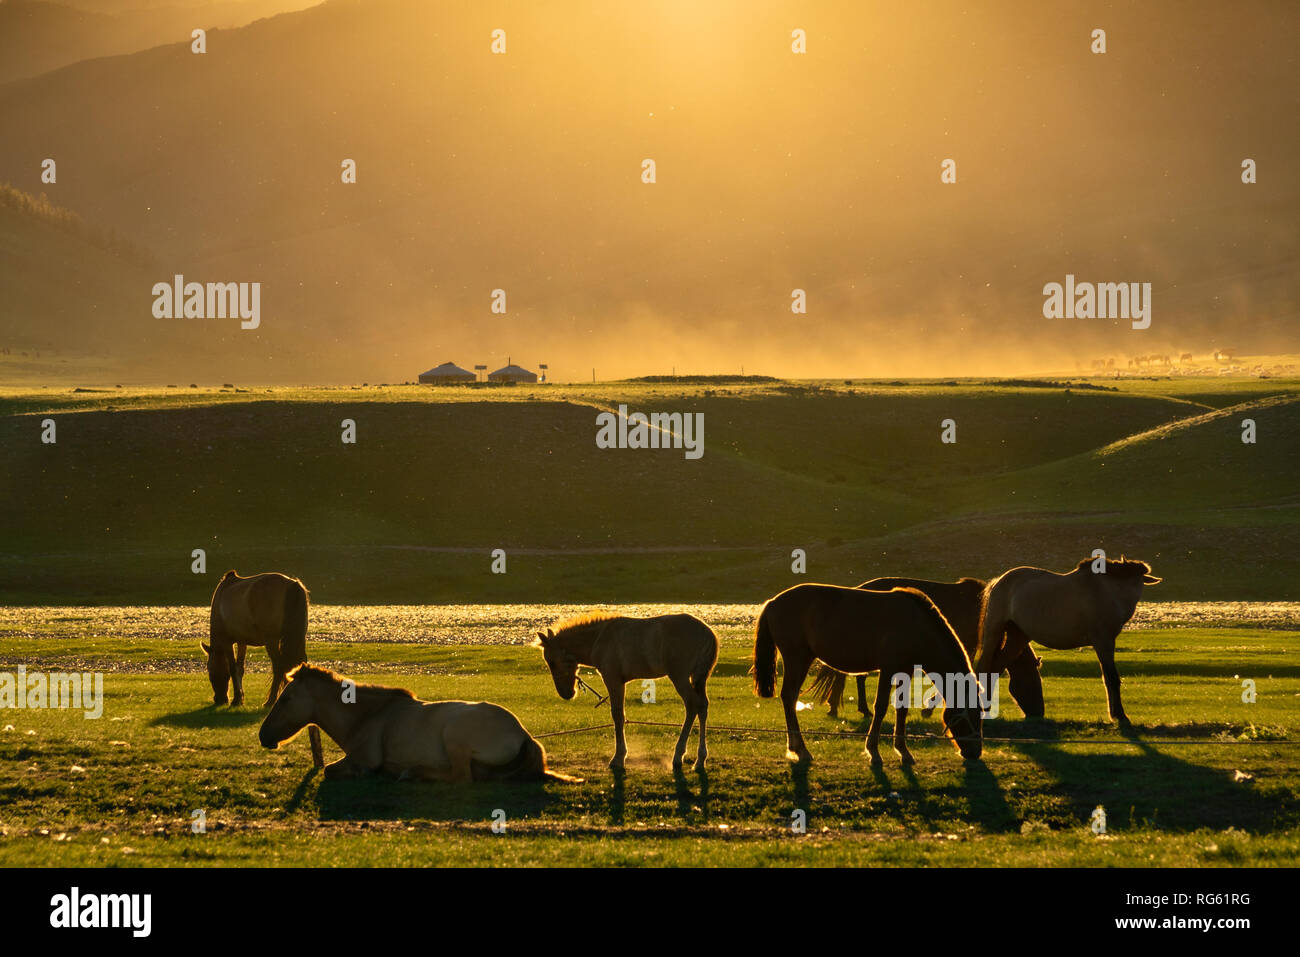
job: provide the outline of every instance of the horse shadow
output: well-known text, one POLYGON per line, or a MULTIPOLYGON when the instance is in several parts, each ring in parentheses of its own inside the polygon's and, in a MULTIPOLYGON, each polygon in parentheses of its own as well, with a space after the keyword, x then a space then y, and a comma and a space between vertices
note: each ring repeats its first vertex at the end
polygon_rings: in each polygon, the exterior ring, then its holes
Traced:
POLYGON ((242 728, 255 724, 260 724, 265 718, 267 713, 264 709, 244 707, 234 708, 209 704, 189 711, 177 712, 157 716, 148 723, 150 727, 162 726, 192 729, 223 729, 242 728))
MULTIPOLYGON (((543 782, 477 782, 471 785, 424 781, 402 781, 377 776, 362 779, 334 780, 322 778, 315 794, 319 820, 341 822, 383 820, 390 821, 495 821, 503 811, 507 820, 536 816, 559 799, 547 789, 563 785, 543 782)), ((302 806, 309 800, 313 768, 299 784, 289 802, 292 807, 302 806)))
MULTIPOLYGON (((1144 729, 1140 726, 1122 730, 1123 753, 1117 753, 1118 745, 1085 751, 1062 744, 1030 742, 1011 744, 1053 778, 1065 802, 1064 807, 1045 809, 1048 827, 1085 825, 1098 806, 1105 810, 1108 832, 1130 827, 1151 826, 1166 832, 1185 833, 1205 828, 1224 830, 1230 827, 1262 834, 1292 827, 1300 817, 1300 797, 1293 792, 1261 791, 1253 783, 1237 781, 1232 770, 1194 763, 1171 754, 1160 745, 1176 744, 1178 735, 1165 728, 1144 729)), ((1265 754, 1266 745, 1236 745, 1233 763, 1243 767, 1256 767, 1274 760, 1265 754)), ((1197 725, 1186 729, 1188 736, 1201 737, 1197 725)))

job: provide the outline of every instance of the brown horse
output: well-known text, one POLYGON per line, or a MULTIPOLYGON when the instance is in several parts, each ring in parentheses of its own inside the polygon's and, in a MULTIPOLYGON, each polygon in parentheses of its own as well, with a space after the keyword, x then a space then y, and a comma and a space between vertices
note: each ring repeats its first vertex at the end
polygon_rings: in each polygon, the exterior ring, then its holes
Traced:
POLYGON ((1130 724, 1120 699, 1120 680, 1114 658, 1116 637, 1133 614, 1145 586, 1159 583, 1146 562, 1122 558, 1104 564, 1104 571, 1093 572, 1090 567, 1100 559, 1083 559, 1073 571, 1060 574, 1036 567, 1017 567, 1004 573, 987 586, 976 669, 982 672, 986 663, 1015 655, 1031 641, 1059 650, 1092 646, 1098 658, 1107 692, 1109 716, 1122 725, 1130 724))
POLYGON ((309 593, 301 581, 274 572, 241 578, 233 569, 223 576, 212 596, 210 622, 210 643, 200 643, 206 657, 214 704, 226 704, 229 685, 233 683, 234 693, 233 706, 242 705, 244 665, 247 646, 266 646, 273 672, 266 706, 274 702, 285 682, 289 670, 306 660, 306 636, 309 593))
POLYGON ((616 751, 608 766, 615 771, 623 771, 627 750, 624 732, 624 707, 625 683, 630 680, 669 677, 685 704, 686 716, 673 756, 673 769, 680 770, 693 721, 699 719, 699 741, 694 770, 703 773, 707 756, 706 733, 708 706, 706 683, 719 657, 719 641, 708 625, 688 613, 647 618, 634 618, 600 614, 592 614, 565 620, 543 634, 539 632, 532 646, 541 648, 559 696, 570 701, 576 693, 577 667, 583 663, 599 670, 608 692, 616 740, 616 751))
POLYGON ((397 778, 460 782, 483 781, 580 780, 548 770, 544 749, 509 710, 488 702, 422 701, 405 689, 353 683, 323 668, 303 664, 286 675, 287 685, 262 724, 258 737, 263 746, 274 750, 309 725, 319 726, 345 751, 345 757, 325 767, 326 779, 353 778, 376 774, 397 778))
MULTIPOLYGON (((786 665, 781 694, 787 728, 787 757, 803 762, 812 760, 797 722, 798 694, 812 662, 817 659, 851 675, 881 670, 866 749, 874 766, 881 763, 877 744, 895 677, 910 678, 916 667, 944 677, 941 691, 946 705, 942 718, 946 734, 966 759, 977 759, 982 752, 980 690, 965 649, 938 608, 922 591, 906 587, 882 592, 819 584, 798 584, 767 601, 757 621, 752 670, 755 693, 760 697, 773 697, 778 650, 786 665)), ((914 762, 905 743, 906 697, 895 701, 894 746, 905 765, 914 762)))
MULTIPOLYGON (((885 591, 899 587, 911 587, 921 591, 934 602, 955 632, 968 654, 973 657, 978 649, 981 616, 986 581, 965 577, 953 583, 891 577, 870 580, 855 587, 866 590, 885 591)), ((1044 710, 1041 677, 1039 670, 1040 659, 1027 648, 1010 661, 1005 655, 998 661, 1009 673, 1010 694, 1028 717, 1042 717, 1044 710)), ((817 700, 830 704, 830 716, 837 718, 845 684, 845 675, 823 663, 808 692, 817 700)), ((866 676, 858 675, 857 680, 858 711, 868 718, 872 717, 866 699, 866 676)), ((921 713, 928 718, 934 707, 926 707, 921 713)))

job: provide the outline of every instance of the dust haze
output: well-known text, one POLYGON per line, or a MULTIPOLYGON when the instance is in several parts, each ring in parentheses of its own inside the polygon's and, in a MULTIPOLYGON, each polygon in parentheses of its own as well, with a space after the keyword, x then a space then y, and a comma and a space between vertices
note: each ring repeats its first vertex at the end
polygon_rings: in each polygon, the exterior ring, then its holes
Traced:
POLYGON ((429 4, 415 0, 333 1, 232 27, 209 32, 206 54, 191 53, 188 30, 168 44, 71 64, 0 85, 0 181, 76 215, 78 227, 0 204, 0 345, 111 365, 114 374, 155 381, 402 382, 447 359, 462 366, 547 363, 556 380, 741 372, 794 377, 1016 375, 1083 368, 1096 358, 1154 354, 1297 353, 1300 193, 1297 184, 1297 9, 1290 3, 1168 3, 1128 6, 935 3, 900 12, 843 4, 665 2, 634 5, 429 4), (262 325, 252 332, 223 319, 154 319, 150 287, 179 274, 198 282, 261 282, 262 325), (1070 274, 1081 281, 1152 283, 1152 324, 1140 332, 1124 319, 1044 319, 1043 287, 1070 274), (40 182, 45 157, 58 160, 57 184, 40 182), (807 31, 807 54, 791 53, 792 29, 807 31), (806 290, 807 314, 791 313, 791 290, 806 290), (340 162, 355 159, 357 183, 340 182, 340 162), (1244 158, 1257 163, 1258 183, 1241 183, 1244 158), (943 160, 955 160, 957 183, 940 183, 943 160), (506 315, 489 311, 496 288, 507 293, 506 315), (507 53, 490 52, 495 28, 506 30, 507 53), (1107 53, 1090 52, 1095 28, 1106 30, 1107 53), (657 182, 641 182, 643 159, 656 161, 657 182))

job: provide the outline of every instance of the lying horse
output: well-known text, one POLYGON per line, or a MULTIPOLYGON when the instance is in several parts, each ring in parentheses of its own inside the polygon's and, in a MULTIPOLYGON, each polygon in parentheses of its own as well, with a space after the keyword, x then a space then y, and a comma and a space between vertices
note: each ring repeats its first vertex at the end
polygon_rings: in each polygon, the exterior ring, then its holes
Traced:
MULTIPOLYGON (((858 589, 884 591, 899 587, 911 587, 921 591, 931 599, 949 623, 969 655, 974 656, 978 647, 980 623, 986 582, 972 578, 963 578, 954 583, 902 578, 878 578, 859 584, 858 589)), ((1039 671, 1040 659, 1027 647, 1011 661, 1004 654, 998 662, 999 674, 1004 666, 1009 674, 1010 694, 1028 717, 1041 717, 1044 711, 1041 677, 1039 671)), ((845 683, 845 675, 823 663, 808 692, 817 700, 830 704, 830 716, 837 717, 845 683)), ((866 699, 866 677, 860 674, 857 678, 858 711, 868 718, 872 717, 866 699)), ((928 707, 921 712, 928 718, 934 708, 928 707)))
POLYGON ((265 748, 276 749, 310 724, 318 726, 343 749, 346 756, 324 768, 326 779, 354 778, 377 773, 395 778, 460 782, 495 780, 541 780, 580 781, 548 769, 544 750, 508 709, 486 702, 422 701, 405 689, 352 683, 325 669, 305 663, 289 673, 286 686, 260 728, 259 741, 265 748))
POLYGON ((641 619, 603 614, 592 614, 565 620, 543 634, 539 632, 532 646, 541 648, 559 696, 570 701, 576 693, 577 667, 583 663, 597 668, 608 691, 617 747, 608 767, 618 772, 624 768, 627 749, 624 733, 624 701, 626 681, 637 679, 656 679, 667 675, 685 703, 686 717, 673 755, 673 768, 680 770, 693 721, 699 719, 699 741, 694 770, 703 773, 707 757, 706 728, 709 703, 705 685, 718 659, 719 645, 717 637, 707 624, 688 614, 667 615, 641 619))
POLYGON ((1095 559, 1083 559, 1073 571, 1061 574, 1034 567, 1018 567, 1004 573, 987 586, 976 669, 983 673, 996 656, 1000 661, 1017 654, 1032 641, 1058 650, 1092 646, 1098 658, 1107 692, 1109 716, 1122 725, 1130 724, 1120 699, 1120 681, 1114 658, 1116 637, 1133 614, 1145 586, 1159 583, 1146 562, 1122 558, 1104 564, 1104 571, 1095 573, 1090 568, 1095 559))
MULTIPOLYGON (((945 676, 947 686, 962 689, 947 701, 942 717, 946 734, 966 759, 977 759, 982 752, 980 692, 966 651, 942 613, 924 593, 910 587, 881 592, 818 584, 798 584, 767 601, 757 621, 753 660, 754 692, 760 697, 773 697, 778 650, 786 665, 781 694, 787 728, 787 757, 803 762, 812 761, 797 721, 798 695, 811 664, 818 658, 837 670, 852 674, 882 671, 865 748, 874 766, 882 763, 877 746, 895 675, 912 676, 915 667, 945 676)), ((893 743, 904 764, 914 763, 905 743, 906 706, 897 707, 893 743)))
POLYGON ((301 581, 276 573, 242 577, 232 570, 223 575, 212 596, 210 622, 210 643, 200 643, 206 657, 214 704, 226 704, 229 684, 233 683, 234 693, 233 706, 242 705, 244 665, 247 646, 266 646, 272 665, 272 680, 265 706, 275 702, 290 669, 306 660, 306 634, 309 594, 301 581))

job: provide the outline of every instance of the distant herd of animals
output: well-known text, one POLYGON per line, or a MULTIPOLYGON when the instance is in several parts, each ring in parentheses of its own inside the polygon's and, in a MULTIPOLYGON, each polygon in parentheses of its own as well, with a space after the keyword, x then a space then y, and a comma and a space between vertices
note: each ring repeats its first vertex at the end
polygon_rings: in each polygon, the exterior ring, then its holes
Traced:
MULTIPOLYGON (((852 588, 823 584, 796 584, 767 601, 757 619, 752 665, 753 691, 760 697, 774 697, 779 653, 785 664, 780 693, 786 725, 788 759, 812 761, 798 723, 799 695, 811 667, 820 665, 811 691, 837 714, 847 675, 857 675, 859 710, 871 719, 865 747, 873 765, 881 764, 878 741, 896 675, 949 675, 977 688, 978 676, 1009 675, 1009 692, 1028 718, 1045 715, 1040 660, 1029 643, 1056 649, 1093 648, 1100 663, 1111 719, 1127 726, 1114 657, 1116 637, 1133 614, 1144 587, 1159 583, 1146 562, 1122 558, 1096 570, 1093 558, 1062 574, 1034 567, 1017 567, 987 582, 967 577, 952 583, 881 577, 852 588), (873 709, 866 707, 865 675, 880 671, 873 709)), ((423 701, 404 689, 355 683, 306 661, 308 593, 301 581, 275 572, 243 577, 230 570, 212 594, 210 640, 203 645, 215 705, 242 703, 246 648, 266 646, 272 667, 268 714, 259 731, 260 744, 273 750, 308 727, 316 766, 324 765, 317 728, 324 731, 345 753, 343 758, 323 768, 327 779, 382 775, 394 778, 462 782, 493 780, 581 780, 548 769, 545 750, 511 711, 489 702, 423 701)), ((621 773, 626 759, 624 692, 628 680, 669 678, 683 701, 686 715, 673 755, 673 769, 681 771, 692 726, 700 724, 694 770, 704 772, 709 701, 706 685, 720 655, 718 637, 706 623, 687 613, 640 618, 594 613, 564 620, 534 638, 560 697, 571 701, 578 691, 580 665, 595 667, 607 687, 616 747, 608 767, 621 773)), ((982 709, 979 695, 953 698, 937 683, 944 732, 965 760, 979 759, 982 751, 982 709)), ((894 748, 905 765, 913 762, 904 740, 908 701, 895 696, 894 748)))

